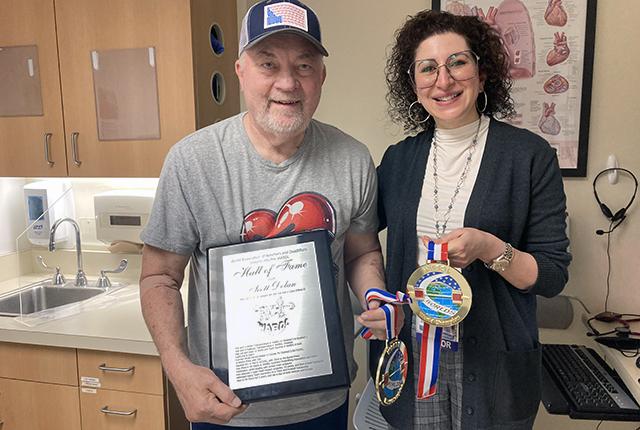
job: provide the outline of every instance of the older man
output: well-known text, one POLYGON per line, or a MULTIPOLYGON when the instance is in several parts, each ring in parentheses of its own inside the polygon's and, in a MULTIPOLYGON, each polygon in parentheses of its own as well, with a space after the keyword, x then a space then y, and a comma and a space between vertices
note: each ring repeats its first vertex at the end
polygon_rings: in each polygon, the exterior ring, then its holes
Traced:
MULTIPOLYGON (((140 285, 143 314, 158 349, 166 373, 172 382, 187 416, 196 430, 220 428, 227 424, 234 427, 347 429, 347 390, 334 390, 242 405, 238 397, 209 368, 209 335, 214 347, 225 348, 214 320, 209 331, 207 305, 207 248, 246 241, 268 235, 269 214, 291 215, 309 229, 324 228, 330 230, 334 238, 331 247, 334 264, 338 271, 337 293, 351 378, 355 377, 356 366, 353 357, 353 328, 347 282, 364 307, 364 291, 383 287, 382 260, 377 235, 375 168, 366 147, 338 129, 311 119, 319 103, 326 70, 322 59, 327 53, 321 42, 318 19, 312 10, 297 0, 259 2, 249 10, 243 21, 236 69, 248 111, 195 132, 176 144, 169 153, 162 172, 152 215, 142 237, 145 243, 140 285), (185 267, 190 260, 188 347, 183 332, 184 320, 180 291, 185 267), (312 211, 292 212, 313 202, 324 208, 331 216, 311 218, 312 211)), ((379 308, 363 313, 362 319, 379 338, 384 338, 384 314, 379 308)))

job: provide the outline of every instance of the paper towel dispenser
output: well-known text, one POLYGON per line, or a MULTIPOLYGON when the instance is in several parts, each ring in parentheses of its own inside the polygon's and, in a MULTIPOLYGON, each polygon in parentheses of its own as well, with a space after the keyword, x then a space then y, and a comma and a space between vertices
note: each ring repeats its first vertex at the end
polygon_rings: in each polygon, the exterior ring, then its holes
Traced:
POLYGON ((140 234, 147 222, 150 214, 156 190, 114 190, 94 195, 94 205, 96 221, 96 233, 97 239, 107 244, 123 241, 137 243, 141 243, 140 234))

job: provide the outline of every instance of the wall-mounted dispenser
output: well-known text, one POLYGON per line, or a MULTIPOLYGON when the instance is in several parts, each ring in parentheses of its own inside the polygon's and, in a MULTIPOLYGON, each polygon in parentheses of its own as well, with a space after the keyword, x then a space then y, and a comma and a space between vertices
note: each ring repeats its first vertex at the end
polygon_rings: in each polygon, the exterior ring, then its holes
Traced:
MULTIPOLYGON (((26 220, 28 229, 27 236, 30 242, 36 245, 45 246, 49 244, 49 235, 51 227, 56 220, 67 217, 74 218, 75 214, 73 196, 70 181, 54 179, 29 183, 24 186, 24 197, 26 212, 26 220)), ((71 237, 71 229, 65 224, 56 232, 56 243, 64 245, 71 237)))
POLYGON ((94 195, 94 207, 96 219, 96 233, 97 239, 109 245, 119 242, 130 242, 136 244, 141 244, 140 234, 148 220, 156 190, 114 190, 94 195))

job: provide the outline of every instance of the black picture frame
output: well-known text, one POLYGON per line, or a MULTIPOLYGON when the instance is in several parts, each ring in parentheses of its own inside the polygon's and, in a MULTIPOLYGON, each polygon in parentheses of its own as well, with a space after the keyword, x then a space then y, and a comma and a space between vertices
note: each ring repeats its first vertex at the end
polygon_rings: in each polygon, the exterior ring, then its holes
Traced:
MULTIPOLYGON (((217 324, 228 335, 226 317, 220 314, 225 312, 224 299, 224 287, 219 283, 224 282, 223 257, 263 250, 269 251, 292 245, 312 243, 315 250, 315 259, 318 270, 318 285, 306 285, 310 288, 320 287, 321 303, 308 303, 309 306, 321 306, 323 312, 331 365, 331 374, 235 389, 231 387, 239 398, 245 403, 287 397, 295 395, 350 386, 350 381, 335 283, 336 278, 330 249, 331 237, 327 231, 319 230, 292 235, 218 247, 207 248, 209 335, 209 366, 213 371, 225 384, 229 385, 228 338, 224 345, 214 345, 212 339, 212 325, 217 324), (214 290, 213 285, 219 286, 214 290)), ((239 324, 249 323, 240 320, 239 324)))
MULTIPOLYGON (((592 89, 596 21, 597 0, 587 0, 572 3, 577 7, 583 7, 586 14, 583 47, 582 81, 579 91, 581 96, 579 109, 572 110, 573 115, 572 120, 579 125, 577 140, 569 143, 571 156, 565 159, 558 153, 561 170, 563 177, 587 177, 587 164, 590 120, 592 89)), ((537 127, 524 127, 548 140, 550 144, 554 145, 554 137, 541 132, 537 127)), ((441 11, 442 3, 447 4, 449 0, 432 0, 431 4, 432 10, 441 11)), ((525 4, 540 3, 540 0, 519 0, 525 4)), ((500 4, 500 0, 495 0, 496 7, 500 4)), ((471 3, 466 1, 461 3, 471 3)))

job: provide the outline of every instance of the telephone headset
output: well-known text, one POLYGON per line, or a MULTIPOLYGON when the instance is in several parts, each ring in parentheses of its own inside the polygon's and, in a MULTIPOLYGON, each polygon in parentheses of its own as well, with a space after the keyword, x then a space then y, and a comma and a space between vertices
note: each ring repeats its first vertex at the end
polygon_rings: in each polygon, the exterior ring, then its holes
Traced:
POLYGON ((587 324, 591 331, 586 334, 595 338, 596 341, 604 345, 618 350, 627 351, 632 351, 640 349, 640 332, 631 331, 629 323, 640 321, 640 314, 622 314, 606 311, 598 314, 588 319, 587 324), (615 322, 621 324, 612 330, 604 332, 598 331, 591 323, 593 320, 610 323, 615 322))
MULTIPOLYGON (((638 181, 636 176, 629 170, 618 167, 611 167, 603 170, 596 175, 593 182, 593 193, 602 212, 610 221, 610 225, 608 230, 597 229, 595 233, 598 235, 610 234, 626 219, 627 211, 635 199, 638 188, 638 181), (601 200, 597 192, 596 183, 600 177, 611 172, 623 172, 629 175, 634 181, 634 190, 632 195, 626 206, 614 212, 604 203, 601 200)), ((640 314, 622 314, 606 311, 595 315, 587 320, 587 324, 591 330, 586 335, 594 337, 596 341, 604 345, 618 350, 624 353, 635 351, 637 355, 640 350, 640 332, 635 332, 631 330, 629 323, 640 321, 640 314), (594 320, 607 323, 618 323, 620 325, 611 330, 604 332, 600 332, 590 323, 594 320)), ((640 357, 637 364, 640 368, 640 357)))
POLYGON ((593 191, 598 204, 602 212, 611 222, 609 230, 598 229, 595 233, 599 235, 609 234, 615 230, 626 218, 626 212, 635 199, 638 188, 638 181, 635 175, 631 171, 624 168, 616 167, 605 169, 598 173, 594 179, 593 184, 593 191), (633 194, 626 206, 618 210, 614 213, 606 204, 601 201, 596 188, 596 184, 599 178, 603 175, 615 171, 619 171, 627 173, 634 181, 634 189, 633 194))

